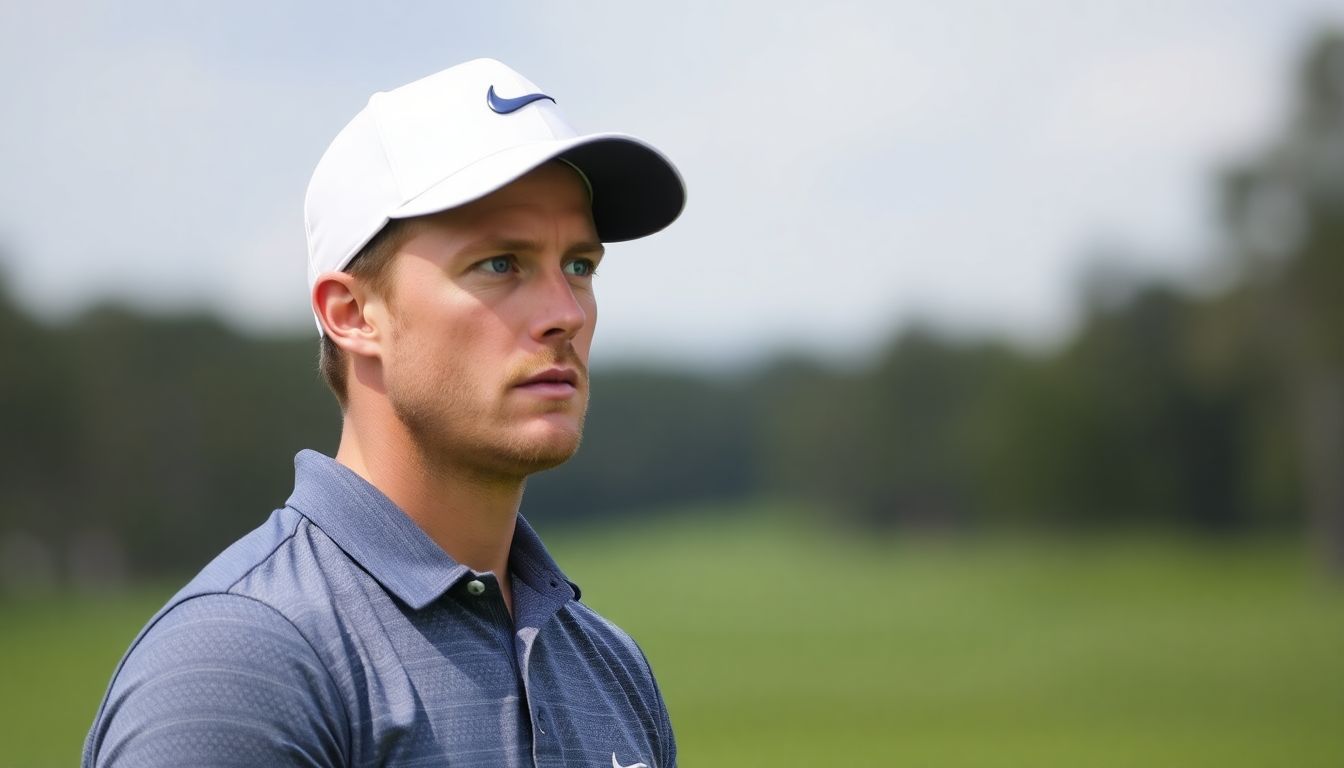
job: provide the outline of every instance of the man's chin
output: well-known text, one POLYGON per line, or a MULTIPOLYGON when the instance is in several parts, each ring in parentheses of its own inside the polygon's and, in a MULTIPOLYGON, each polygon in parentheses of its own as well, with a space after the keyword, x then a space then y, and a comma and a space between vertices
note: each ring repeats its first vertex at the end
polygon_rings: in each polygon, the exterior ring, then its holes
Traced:
MULTIPOLYGON (((475 452, 474 462, 492 472, 521 479, 529 475, 559 466, 574 455, 581 441, 581 425, 565 420, 549 418, 538 420, 514 431, 505 440, 478 443, 475 452)), ((471 460, 463 456, 460 444, 452 451, 458 454, 458 460, 471 460)))
POLYGON ((547 425, 551 428, 535 431, 519 442, 516 454, 521 463, 531 467, 529 474, 556 467, 571 458, 577 451, 581 441, 581 429, 577 427, 565 428, 547 425))

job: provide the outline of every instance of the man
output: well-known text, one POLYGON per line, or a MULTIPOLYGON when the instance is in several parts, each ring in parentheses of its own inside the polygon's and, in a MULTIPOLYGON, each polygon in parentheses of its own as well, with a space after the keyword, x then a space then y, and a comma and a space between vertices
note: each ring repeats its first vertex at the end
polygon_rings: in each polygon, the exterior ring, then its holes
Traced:
POLYGON ((587 362, 596 313, 592 279, 606 243, 657 232, 680 214, 685 193, 676 168, 652 147, 622 134, 576 135, 549 94, 498 62, 478 59, 372 98, 334 140, 314 172, 306 200, 311 305, 321 334, 323 373, 343 406, 343 429, 335 460, 308 450, 297 455, 295 492, 270 520, 222 553, 149 622, 117 669, 84 749, 85 766, 229 765, 672 766, 677 758, 670 722, 647 661, 630 637, 585 606, 518 511, 526 476, 565 461, 578 447, 588 395, 587 362))

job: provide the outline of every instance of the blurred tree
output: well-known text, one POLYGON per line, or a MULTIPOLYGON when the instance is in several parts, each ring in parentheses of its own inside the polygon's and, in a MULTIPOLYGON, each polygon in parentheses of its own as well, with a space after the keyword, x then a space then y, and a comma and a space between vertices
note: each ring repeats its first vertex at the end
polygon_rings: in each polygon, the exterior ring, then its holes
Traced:
POLYGON ((766 471, 764 479, 773 495, 802 497, 822 502, 864 530, 889 530, 895 528, 958 529, 974 523, 984 510, 978 480, 985 439, 980 401, 996 387, 997 374, 1014 355, 996 345, 954 342, 926 329, 915 328, 899 336, 869 368, 853 372, 831 371, 799 362, 775 365, 756 385, 769 416, 761 419, 761 450, 766 471))
POLYGON ((71 478, 63 472, 69 446, 79 426, 67 406, 72 385, 65 375, 54 333, 27 317, 11 300, 5 286, 0 283, 0 342, 5 352, 0 367, 0 424, 0 478, 0 538, 8 533, 26 536, 54 554, 62 541, 61 521, 51 513, 49 502, 53 489, 69 488, 71 478))
POLYGON ((1246 402, 1239 387, 1221 385, 1234 380, 1199 376, 1191 354, 1199 319, 1207 306, 1168 287, 1149 285, 1122 292, 1124 296, 1095 304, 1076 337, 1056 355, 1014 375, 996 395, 991 417, 1012 442, 984 460, 1000 491, 988 503, 1011 510, 1015 516, 1069 526, 1176 526, 1207 532, 1238 530, 1247 526, 1249 513, 1239 485, 1245 451, 1240 427, 1246 402))
POLYGON ((1301 67, 1294 111, 1281 135, 1260 155, 1228 175, 1222 192, 1228 232, 1260 307, 1258 335, 1277 372, 1280 385, 1294 417, 1304 492, 1313 534, 1331 565, 1344 574, 1344 35, 1338 30, 1325 32, 1309 50, 1301 67))

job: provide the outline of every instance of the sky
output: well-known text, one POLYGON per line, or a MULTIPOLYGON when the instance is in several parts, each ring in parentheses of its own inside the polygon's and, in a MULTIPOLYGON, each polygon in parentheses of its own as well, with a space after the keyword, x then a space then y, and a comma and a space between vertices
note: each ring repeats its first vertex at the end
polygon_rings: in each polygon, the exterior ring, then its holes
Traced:
POLYGON ((1107 269, 1197 282, 1216 263, 1215 174, 1269 142, 1287 115, 1296 58, 1322 24, 1344 24, 1342 0, 1196 0, 863 2, 491 3, 166 2, 59 1, 0 4, 0 275, 22 305, 56 321, 100 301, 125 301, 155 312, 211 311, 248 333, 314 333, 306 293, 302 202, 309 175, 328 143, 370 96, 479 55, 499 58, 544 88, 579 130, 630 132, 658 146, 678 164, 690 193, 682 219, 655 237, 611 246, 596 281, 601 313, 593 359, 720 367, 753 363, 786 349, 836 359, 858 359, 913 322, 1045 346, 1067 335, 1079 315, 1079 280, 1103 258, 1107 269))

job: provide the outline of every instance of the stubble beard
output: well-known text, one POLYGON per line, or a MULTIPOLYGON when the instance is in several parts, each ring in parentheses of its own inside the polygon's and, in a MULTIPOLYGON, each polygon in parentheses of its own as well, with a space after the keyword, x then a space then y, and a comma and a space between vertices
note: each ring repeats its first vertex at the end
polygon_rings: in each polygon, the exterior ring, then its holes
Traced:
MULTIPOLYGON (((433 470, 454 467, 503 481, 521 481, 529 475, 559 466, 573 456, 580 444, 586 416, 586 394, 574 430, 552 431, 540 438, 520 429, 510 429, 508 415, 500 412, 491 413, 487 404, 492 400, 449 371, 438 371, 438 376, 423 376, 404 381, 397 377, 386 380, 388 400, 395 414, 405 427, 425 467, 433 470)), ((558 356, 557 362, 577 363, 572 356, 558 356)), ((533 363, 529 371, 546 366, 533 363)), ((585 380, 587 372, 579 365, 585 380)))

